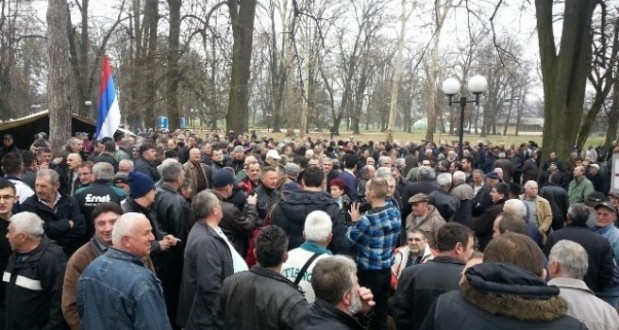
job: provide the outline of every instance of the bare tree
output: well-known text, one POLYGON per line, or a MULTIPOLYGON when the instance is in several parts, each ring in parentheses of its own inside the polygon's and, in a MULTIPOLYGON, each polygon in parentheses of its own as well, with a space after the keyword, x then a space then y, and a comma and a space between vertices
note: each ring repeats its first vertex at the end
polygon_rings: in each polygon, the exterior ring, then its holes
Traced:
POLYGON ((69 26, 69 12, 66 0, 48 0, 47 19, 48 29, 47 33, 48 41, 49 69, 48 92, 48 100, 50 123, 50 141, 52 146, 55 151, 59 151, 63 145, 71 135, 71 117, 72 115, 70 97, 70 82, 69 43, 67 33, 67 29, 69 26))

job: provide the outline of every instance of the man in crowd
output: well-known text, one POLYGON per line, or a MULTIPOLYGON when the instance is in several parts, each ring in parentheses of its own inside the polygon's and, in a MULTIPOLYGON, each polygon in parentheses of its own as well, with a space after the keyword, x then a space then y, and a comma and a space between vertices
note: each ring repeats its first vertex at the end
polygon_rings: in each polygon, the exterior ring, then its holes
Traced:
POLYGON ((303 231, 305 242, 297 248, 288 251, 288 257, 282 266, 282 275, 297 285, 304 293, 306 300, 310 303, 314 302, 315 298, 311 283, 313 275, 312 271, 317 261, 333 254, 327 248, 332 238, 332 223, 328 214, 323 211, 317 210, 307 214, 303 231))
POLYGON ((292 193, 284 200, 279 202, 275 207, 272 217, 272 224, 277 225, 286 231, 289 237, 289 250, 299 247, 303 242, 303 226, 308 215, 312 212, 318 210, 322 210, 328 214, 333 224, 332 232, 333 236, 329 248, 333 253, 340 254, 346 254, 348 251, 348 243, 346 237, 346 230, 344 214, 339 207, 334 198, 323 189, 324 174, 323 170, 318 167, 309 167, 306 171, 302 180, 303 186, 303 190, 292 193))
POLYGON ((190 232, 185 251, 185 260, 178 311, 177 324, 188 330, 195 329, 216 328, 215 312, 217 295, 221 288, 224 279, 236 272, 247 270, 247 266, 242 258, 231 245, 219 227, 223 215, 221 203, 215 194, 204 190, 194 197, 192 207, 196 220, 190 232))
POLYGON ((95 180, 93 174, 93 166, 92 162, 84 162, 78 167, 77 171, 79 178, 79 186, 80 188, 88 186, 91 183, 95 180))
POLYGON ((527 220, 532 223, 535 224, 542 236, 545 237, 551 226, 553 217, 551 207, 549 202, 538 194, 538 186, 537 182, 531 180, 526 182, 524 186, 524 194, 519 197, 524 202, 527 207, 529 216, 527 220))
POLYGON ((567 225, 562 229, 550 233, 544 247, 544 252, 547 257, 551 250, 556 243, 562 240, 569 240, 580 244, 585 250, 588 257, 588 270, 584 276, 584 280, 587 285, 593 292, 597 292, 606 287, 610 284, 613 278, 615 266, 613 260, 613 256, 610 245, 607 239, 595 233, 587 226, 587 221, 591 210, 584 204, 576 203, 569 207, 567 215, 567 225))
POLYGON ((15 185, 16 194, 19 198, 19 203, 22 204, 26 201, 26 199, 34 195, 34 191, 25 183, 21 180, 23 169, 23 160, 21 154, 17 152, 6 153, 2 159, 2 170, 5 174, 4 178, 11 181, 15 185))
POLYGON ((438 231, 446 222, 442 217, 436 207, 428 203, 429 199, 427 195, 422 193, 418 193, 411 197, 408 202, 411 206, 412 211, 406 220, 406 231, 419 230, 423 232, 430 247, 431 248, 436 248, 436 242, 435 238, 438 231))
POLYGON ((313 289, 316 294, 316 300, 308 310, 308 316, 305 323, 301 323, 300 328, 308 330, 335 329, 344 329, 359 330, 366 329, 352 316, 358 313, 368 312, 374 305, 373 296, 370 290, 359 286, 356 274, 357 270, 355 262, 348 257, 339 255, 321 259, 316 264, 311 279, 313 289))
POLYGON ((472 226, 472 206, 474 195, 473 188, 469 185, 465 183, 466 178, 464 172, 457 171, 453 173, 453 187, 450 193, 455 199, 458 203, 458 207, 456 211, 455 221, 470 227, 472 226))
POLYGON ((404 204, 402 210, 402 216, 405 221, 412 211, 412 207, 408 205, 410 205, 410 198, 415 195, 421 193, 427 195, 434 191, 438 190, 438 185, 434 181, 434 170, 429 167, 421 166, 417 172, 416 181, 408 183, 401 197, 404 204))
MULTIPOLYGON (((7 238, 8 229, 12 215, 13 217, 13 206, 17 201, 16 190, 14 185, 10 180, 0 179, 0 272, 4 273, 10 256, 12 252, 11 247, 7 238)), ((4 330, 5 312, 5 288, 6 286, 4 282, 0 282, 0 329, 4 330)))
POLYGON ((586 178, 585 174, 585 170, 584 166, 580 165, 574 168, 573 175, 573 180, 570 182, 568 192, 570 204, 577 203, 584 203, 587 197, 590 194, 595 191, 594 187, 590 180, 586 178))
POLYGON ((456 212, 458 208, 458 202, 454 197, 449 194, 452 186, 452 175, 449 173, 442 173, 438 175, 436 180, 439 187, 439 189, 428 194, 429 202, 430 204, 435 206, 444 220, 450 222, 454 221, 456 216, 456 212))
POLYGON ((90 263, 83 272, 78 283, 77 304, 82 329, 113 329, 117 328, 134 329, 172 329, 167 315, 163 292, 161 285, 155 274, 146 267, 142 260, 150 254, 151 244, 154 240, 150 223, 143 214, 130 212, 123 215, 115 222, 112 231, 112 246, 101 256, 90 263))
POLYGON ((136 161, 134 165, 134 171, 139 172, 148 176, 155 182, 160 181, 160 175, 157 169, 155 162, 157 154, 156 148, 155 144, 149 141, 146 141, 140 145, 139 152, 140 157, 136 161))
POLYGON ((247 195, 252 194, 254 190, 258 187, 260 183, 261 173, 261 168, 259 163, 254 156, 248 156, 245 160, 245 168, 242 173, 237 174, 237 179, 241 181, 238 183, 238 187, 247 195))
POLYGON ((268 214, 272 206, 281 201, 281 196, 277 190, 280 180, 279 171, 277 167, 268 166, 262 169, 261 179, 261 183, 253 192, 257 198, 257 204, 259 219, 257 224, 259 227, 263 225, 268 214))
POLYGON ((588 258, 586 250, 579 244, 569 240, 561 240, 554 245, 550 251, 548 267, 549 275, 551 279, 548 283, 561 289, 559 295, 567 301, 568 305, 568 309, 567 314, 577 319, 586 325, 589 330, 619 329, 619 316, 616 310, 607 303, 596 297, 583 280, 583 278, 588 271, 588 258))
POLYGON ((116 150, 116 146, 115 142, 111 139, 106 139, 103 143, 104 147, 102 152, 92 160, 95 164, 101 162, 106 162, 113 166, 114 172, 118 172, 118 161, 114 157, 116 150))
POLYGON ((285 330, 292 329, 301 322, 308 304, 299 290, 294 284, 281 275, 281 268, 287 257, 288 240, 285 232, 279 227, 273 225, 264 229, 257 237, 255 251, 258 264, 249 270, 235 274, 226 279, 216 301, 219 328, 232 330, 257 329, 280 329, 285 330))
POLYGON ((21 210, 36 213, 44 222, 43 227, 47 236, 55 241, 62 247, 65 252, 66 256, 70 256, 73 252, 83 244, 85 240, 86 228, 84 217, 80 211, 77 201, 73 197, 64 195, 58 191, 60 186, 59 177, 56 171, 48 169, 42 169, 37 172, 35 187, 36 194, 27 199, 21 207, 21 210))
POLYGON ((491 200, 493 204, 492 206, 486 209, 478 219, 473 221, 473 229, 478 239, 479 248, 482 252, 492 237, 492 230, 493 224, 496 218, 503 210, 503 206, 509 194, 509 186, 505 183, 495 183, 492 187, 490 192, 491 200))
POLYGON ((210 187, 211 173, 210 169, 208 166, 201 162, 201 156, 200 152, 198 148, 193 148, 189 150, 189 158, 187 162, 183 165, 185 172, 185 176, 188 177, 191 183, 191 192, 190 196, 191 198, 201 191, 210 187))
POLYGON ((248 196, 245 212, 241 212, 233 203, 228 200, 232 195, 234 188, 234 176, 230 171, 222 170, 218 170, 213 173, 212 192, 220 200, 223 215, 219 226, 235 249, 244 259, 246 257, 250 236, 258 220, 258 213, 256 205, 257 199, 255 195, 248 196))
POLYGON ((386 203, 385 199, 388 192, 387 181, 383 178, 372 178, 366 186, 366 198, 370 204, 371 209, 363 214, 360 213, 358 203, 353 204, 349 212, 353 225, 348 229, 347 236, 351 245, 351 250, 355 252, 359 269, 358 274, 360 284, 369 288, 375 295, 376 307, 371 323, 372 329, 384 329, 386 325, 388 307, 387 303, 391 276, 391 266, 393 262, 393 250, 398 244, 400 238, 401 218, 399 210, 394 206, 386 203))
POLYGON ((405 268, 412 266, 421 264, 433 259, 433 254, 430 248, 424 233, 418 229, 414 229, 410 231, 407 231, 406 238, 406 245, 395 250, 394 262, 392 266, 392 274, 398 280, 405 268))
POLYGON ((347 188, 346 193, 350 198, 352 200, 356 200, 358 196, 357 195, 357 179, 354 173, 357 167, 357 163, 359 159, 357 155, 353 154, 345 154, 343 160, 344 168, 342 172, 338 176, 346 185, 347 188))
POLYGON ((93 174, 95 178, 94 182, 86 187, 83 187, 77 190, 74 196, 78 203, 80 210, 84 217, 86 225, 86 238, 92 237, 94 231, 94 227, 91 215, 94 208, 99 204, 107 202, 113 202, 119 205, 127 196, 125 191, 115 186, 111 181, 114 177, 113 166, 107 162, 102 162, 93 165, 93 174))
POLYGON ((155 269, 159 268, 160 264, 165 262, 168 258, 166 254, 170 247, 176 244, 177 240, 173 235, 169 235, 161 230, 155 213, 151 208, 155 201, 157 193, 154 186, 154 183, 150 177, 139 172, 131 172, 129 175, 130 195, 121 206, 124 213, 134 212, 143 214, 149 221, 153 230, 153 234, 155 238, 152 242, 151 253, 155 269))
POLYGON ((560 290, 556 287, 547 285, 544 280, 546 274, 543 254, 537 245, 527 236, 515 233, 506 233, 490 241, 484 253, 483 263, 470 267, 465 271, 460 290, 448 292, 438 297, 428 312, 421 329, 445 330, 455 328, 484 330, 497 329, 574 329, 583 330, 587 328, 576 320, 566 314, 565 301, 559 297, 560 290))
POLYGON ((23 212, 12 216, 6 236, 14 253, 10 257, 4 273, 3 280, 6 284, 5 311, 5 329, 66 329, 66 324, 62 316, 61 303, 61 296, 66 259, 62 249, 44 235, 43 222, 37 215, 31 212, 23 212))
POLYGON ((159 262, 157 270, 157 275, 161 282, 164 292, 166 304, 168 307, 168 317, 174 325, 176 322, 176 307, 178 304, 182 274, 179 270, 183 268, 183 261, 184 249, 187 238, 192 222, 192 218, 190 207, 186 200, 179 192, 182 184, 185 178, 185 173, 183 167, 179 162, 174 161, 162 164, 160 168, 162 181, 161 185, 157 189, 157 194, 155 202, 152 207, 153 211, 162 231, 174 237, 177 241, 170 247, 164 262, 159 262))
POLYGON ((568 193, 561 185, 561 174, 557 172, 550 175, 548 185, 542 187, 539 194, 550 203, 552 214, 552 229, 556 231, 562 228, 565 224, 565 219, 570 203, 568 193))
MULTIPOLYGON (((64 280, 62 295, 62 309, 64 317, 69 326, 73 330, 80 330, 80 320, 77 308, 77 284, 79 278, 87 266, 95 259, 107 251, 112 244, 112 231, 114 224, 122 214, 122 210, 118 204, 113 202, 106 202, 97 205, 92 212, 94 224, 94 235, 89 242, 80 247, 70 258, 67 264, 64 280)), ((149 256, 145 256, 142 260, 148 268, 155 272, 149 256)))
POLYGON ((457 290, 464 266, 474 251, 474 236, 471 229, 458 223, 448 223, 439 229, 437 235, 437 244, 438 254, 431 260, 421 265, 404 269, 400 277, 394 299, 393 313, 398 329, 419 329, 434 300, 441 294, 451 290, 457 290))
MULTIPOLYGON (((66 175, 66 181, 64 185, 61 181, 61 191, 71 196, 72 196, 77 189, 83 185, 80 180, 79 169, 83 163, 81 155, 78 153, 71 153, 67 155, 66 164, 66 172, 62 173, 59 173, 61 179, 63 178, 63 174, 66 175)), ((64 171, 60 165, 57 169, 57 171, 62 172, 64 171)))

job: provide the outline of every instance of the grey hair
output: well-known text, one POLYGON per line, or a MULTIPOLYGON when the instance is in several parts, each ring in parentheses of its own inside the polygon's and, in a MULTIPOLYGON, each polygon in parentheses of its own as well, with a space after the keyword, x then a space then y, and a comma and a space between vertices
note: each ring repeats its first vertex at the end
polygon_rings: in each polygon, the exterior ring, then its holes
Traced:
POLYGON ((133 161, 132 161, 128 159, 121 159, 119 163, 119 168, 121 164, 129 164, 130 169, 132 169, 129 171, 133 171, 134 167, 134 165, 133 161))
POLYGON ((390 159, 390 157, 388 156, 380 156, 378 160, 378 164, 381 165, 386 161, 390 159))
POLYGON ((319 210, 311 212, 307 215, 304 226, 304 231, 305 239, 314 242, 325 242, 328 238, 332 231, 332 222, 330 216, 326 212, 319 210))
POLYGON ((42 178, 48 176, 50 177, 50 183, 53 185, 59 185, 59 175, 55 170, 51 169, 41 169, 37 171, 36 178, 42 178))
POLYGON ((473 170, 472 174, 478 174, 482 176, 482 177, 484 176, 484 172, 483 171, 479 169, 474 169, 476 170, 473 170))
POLYGON ((575 203, 568 206, 567 217, 569 222, 576 224, 582 224, 586 223, 589 217, 591 211, 589 207, 584 204, 580 203, 575 203))
POLYGON ((453 174, 453 181, 459 181, 463 182, 466 181, 466 174, 464 172, 460 171, 455 171, 453 174))
POLYGON ((29 212, 21 212, 16 214, 11 217, 10 222, 13 226, 15 233, 24 233, 30 236, 35 237, 42 237, 44 234, 43 224, 43 220, 35 213, 29 212))
POLYGON ((105 162, 99 162, 94 165, 92 170, 94 175, 96 179, 101 180, 112 180, 114 177, 114 169, 112 164, 105 162))
POLYGON ((381 167, 376 170, 375 177, 381 177, 386 178, 391 177, 391 169, 393 168, 385 167, 381 167))
POLYGON ((524 188, 527 188, 533 185, 538 186, 537 182, 533 180, 529 180, 524 184, 524 188))
POLYGON ((406 163, 406 162, 404 158, 397 158, 395 162, 395 164, 398 166, 407 164, 406 163))
POLYGON ((562 271, 561 274, 571 278, 582 280, 587 272, 588 266, 588 255, 585 249, 578 243, 568 240, 561 240, 552 247, 549 256, 549 261, 553 261, 558 262, 561 266, 562 271))
POLYGON ((317 299, 319 298, 333 305, 337 305, 345 293, 352 291, 354 288, 354 283, 353 279, 357 271, 357 267, 355 262, 350 257, 341 255, 336 255, 319 259, 316 263, 312 271, 311 284, 317 299))
POLYGON ((417 177, 418 181, 430 181, 434 180, 435 176, 435 173, 433 169, 425 166, 420 166, 417 172, 417 177))
POLYGON ((132 236, 134 233, 134 229, 138 219, 143 219, 148 220, 144 214, 136 212, 129 212, 122 215, 118 218, 114 224, 112 231, 112 242, 114 246, 120 246, 121 241, 123 237, 132 236))
POLYGON ((209 191, 204 190, 194 196, 191 205, 196 220, 204 219, 211 215, 215 206, 219 204, 219 200, 216 195, 209 191))
POLYGON ((171 161, 167 163, 163 163, 160 170, 162 179, 165 182, 175 182, 183 172, 184 171, 183 167, 179 162, 175 161, 171 161))
POLYGON ((508 209, 511 210, 517 215, 523 218, 525 217, 527 212, 526 208, 526 204, 522 201, 518 199, 509 199, 505 201, 503 209, 504 210, 508 209))
POLYGON ((444 188, 448 188, 451 186, 452 182, 452 175, 448 173, 440 173, 437 177, 436 181, 439 186, 440 187, 444 188))

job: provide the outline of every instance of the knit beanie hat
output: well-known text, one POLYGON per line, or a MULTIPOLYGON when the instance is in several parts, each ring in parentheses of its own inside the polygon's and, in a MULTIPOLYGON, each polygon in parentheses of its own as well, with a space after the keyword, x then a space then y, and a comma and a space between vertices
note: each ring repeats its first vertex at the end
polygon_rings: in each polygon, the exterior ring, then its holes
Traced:
POLYGON ((154 189, 154 183, 152 179, 148 176, 139 172, 134 171, 129 173, 128 178, 129 180, 130 196, 133 200, 144 196, 152 190, 154 189))

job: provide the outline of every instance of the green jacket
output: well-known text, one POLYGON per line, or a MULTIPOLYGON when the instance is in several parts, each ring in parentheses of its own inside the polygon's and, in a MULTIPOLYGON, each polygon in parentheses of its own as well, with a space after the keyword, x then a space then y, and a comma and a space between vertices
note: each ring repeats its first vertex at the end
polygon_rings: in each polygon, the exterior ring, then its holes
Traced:
POLYGON ((593 184, 590 180, 583 176, 581 179, 573 179, 570 183, 568 192, 570 204, 577 203, 584 203, 588 195, 595 191, 593 184))

